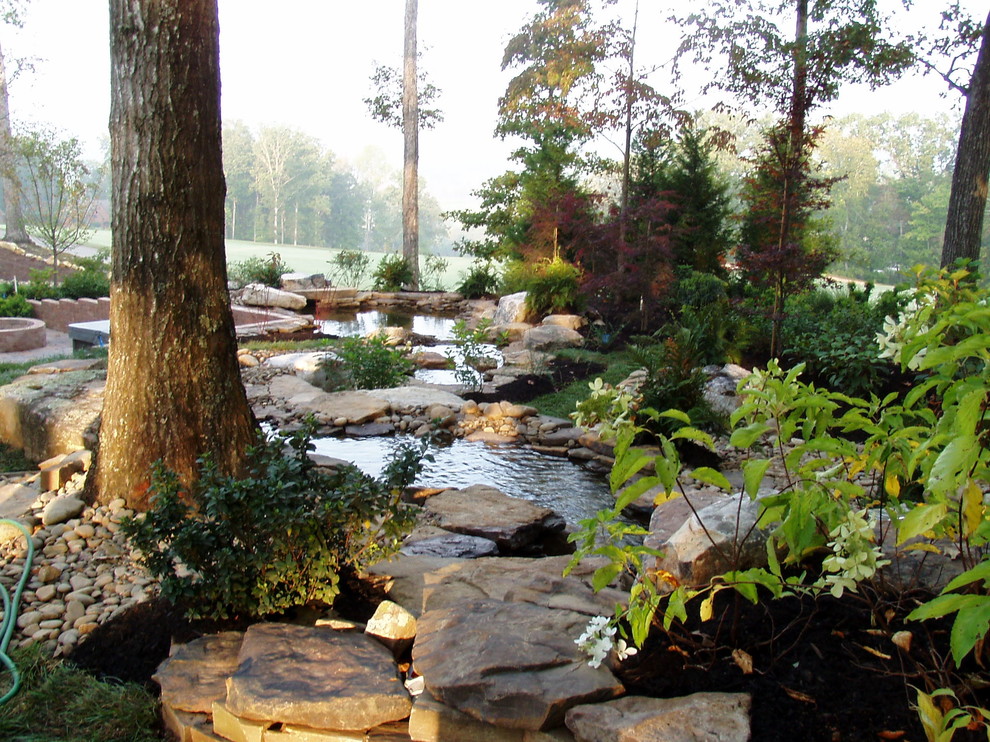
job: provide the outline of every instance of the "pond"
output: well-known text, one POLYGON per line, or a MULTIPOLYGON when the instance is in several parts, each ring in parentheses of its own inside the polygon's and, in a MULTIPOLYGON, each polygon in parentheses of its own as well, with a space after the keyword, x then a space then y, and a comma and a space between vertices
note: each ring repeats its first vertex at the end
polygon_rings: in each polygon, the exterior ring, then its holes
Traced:
POLYGON ((456 320, 452 317, 425 315, 412 315, 404 313, 394 313, 373 310, 360 312, 317 311, 315 322, 321 333, 341 337, 366 336, 376 330, 386 327, 400 327, 408 329, 419 335, 432 337, 439 341, 448 341, 453 339, 453 327, 456 320))
MULTIPOLYGON (((606 477, 570 460, 542 454, 519 444, 496 445, 459 439, 450 445, 433 448, 434 462, 428 462, 426 468, 415 481, 416 486, 461 488, 476 484, 490 485, 511 496, 530 501, 553 510, 572 525, 613 504, 606 477)), ((354 439, 344 438, 326 438, 313 440, 317 453, 352 462, 368 475, 378 475, 394 450, 404 442, 419 443, 408 437, 354 439)))

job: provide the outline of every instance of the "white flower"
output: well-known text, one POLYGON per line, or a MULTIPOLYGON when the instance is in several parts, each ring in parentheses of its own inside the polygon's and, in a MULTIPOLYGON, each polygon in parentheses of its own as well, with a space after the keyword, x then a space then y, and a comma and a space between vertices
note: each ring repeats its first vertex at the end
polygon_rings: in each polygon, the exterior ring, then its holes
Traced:
POLYGON ((627 644, 624 640, 620 639, 615 646, 618 660, 622 661, 626 659, 630 656, 635 655, 638 651, 638 649, 627 644))

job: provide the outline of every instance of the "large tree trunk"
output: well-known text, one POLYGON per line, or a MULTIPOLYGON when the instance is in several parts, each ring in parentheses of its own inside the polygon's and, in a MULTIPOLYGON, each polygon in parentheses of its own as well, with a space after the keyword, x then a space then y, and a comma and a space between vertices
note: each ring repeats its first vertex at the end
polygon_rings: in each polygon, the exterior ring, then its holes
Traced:
POLYGON ((983 29, 981 46, 968 90, 966 104, 961 127, 951 187, 941 259, 942 267, 950 265, 959 258, 968 258, 975 261, 979 258, 990 171, 990 51, 988 41, 990 37, 990 14, 983 29))
POLYGON ((218 24, 216 0, 111 0, 112 106, 111 117, 112 211, 111 347, 100 441, 90 485, 101 503, 119 496, 138 509, 147 508, 149 469, 159 459, 188 483, 196 477, 196 458, 208 453, 224 473, 242 473, 246 447, 254 440, 256 427, 239 375, 234 328, 227 291, 224 249, 224 194, 219 103, 218 24))
POLYGON ((31 239, 26 230, 20 202, 20 185, 17 180, 13 154, 12 135, 9 111, 9 103, 6 70, 2 49, 0 49, 0 179, 2 179, 5 208, 5 241, 19 243, 30 243, 31 239))
POLYGON ((406 0, 405 19, 402 114, 404 145, 404 166, 402 207, 403 215, 403 255, 411 268, 412 279, 408 288, 418 290, 419 265, 418 191, 419 123, 417 65, 417 24, 418 0, 406 0))

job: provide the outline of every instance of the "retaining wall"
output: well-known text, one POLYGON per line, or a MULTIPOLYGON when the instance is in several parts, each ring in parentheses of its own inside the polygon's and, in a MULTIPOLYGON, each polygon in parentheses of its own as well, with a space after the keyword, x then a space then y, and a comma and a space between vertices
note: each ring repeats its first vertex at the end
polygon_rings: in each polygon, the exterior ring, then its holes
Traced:
POLYGON ((34 309, 35 317, 44 321, 49 329, 64 332, 68 332, 68 325, 72 323, 104 320, 108 320, 110 315, 110 300, 107 296, 99 299, 84 298, 80 299, 60 299, 28 300, 34 309))

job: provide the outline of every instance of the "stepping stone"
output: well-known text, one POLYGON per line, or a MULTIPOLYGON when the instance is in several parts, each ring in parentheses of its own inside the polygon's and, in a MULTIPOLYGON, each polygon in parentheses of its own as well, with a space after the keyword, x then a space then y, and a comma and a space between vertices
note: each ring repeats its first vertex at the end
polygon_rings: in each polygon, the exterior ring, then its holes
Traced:
POLYGON ((607 700, 622 694, 625 689, 605 666, 592 668, 574 642, 588 624, 588 616, 571 611, 549 609, 526 603, 508 603, 491 600, 478 600, 424 613, 419 620, 417 639, 413 649, 414 669, 424 677, 427 690, 438 700, 480 721, 516 729, 545 730, 561 725, 566 711, 573 706, 607 700))
POLYGON ((359 731, 406 718, 411 710, 411 700, 399 679, 396 666, 389 650, 371 638, 357 632, 337 632, 329 628, 263 623, 248 628, 240 652, 238 669, 228 681, 226 707, 236 717, 323 729, 359 731))
POLYGON ((239 651, 244 636, 243 632, 225 632, 201 637, 186 644, 174 646, 170 655, 159 665, 153 678, 160 686, 163 705, 182 712, 208 714, 212 712, 214 701, 221 700, 226 696, 226 679, 237 669, 239 651))
POLYGON ((567 712, 566 724, 581 742, 700 742, 710 740, 722 742, 748 742, 751 734, 749 716, 751 701, 749 694, 719 693, 696 693, 685 697, 662 699, 642 697, 626 697, 600 704, 576 706, 567 712))

